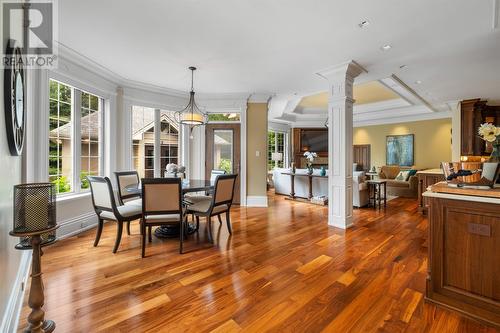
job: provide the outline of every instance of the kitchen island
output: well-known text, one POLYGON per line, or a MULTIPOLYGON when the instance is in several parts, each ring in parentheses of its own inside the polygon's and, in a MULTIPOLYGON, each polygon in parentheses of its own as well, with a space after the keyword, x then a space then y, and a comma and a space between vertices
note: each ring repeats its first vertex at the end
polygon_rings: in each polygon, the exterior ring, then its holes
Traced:
POLYGON ((439 183, 432 186, 423 194, 429 206, 428 214, 429 218, 429 249, 428 274, 426 286, 426 300, 435 304, 457 312, 500 329, 500 189, 484 190, 472 190, 452 188, 447 188, 446 183, 439 183))

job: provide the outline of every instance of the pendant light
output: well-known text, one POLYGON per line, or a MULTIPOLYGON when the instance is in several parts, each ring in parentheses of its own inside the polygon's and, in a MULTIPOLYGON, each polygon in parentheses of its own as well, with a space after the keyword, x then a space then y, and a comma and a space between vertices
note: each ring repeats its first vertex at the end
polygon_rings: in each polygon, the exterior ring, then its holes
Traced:
POLYGON ((191 70, 191 88, 189 101, 186 107, 182 110, 175 113, 175 121, 181 125, 187 125, 191 127, 197 126, 204 125, 208 122, 208 118, 207 114, 201 111, 197 105, 195 100, 194 83, 194 72, 197 68, 192 66, 188 68, 191 70))

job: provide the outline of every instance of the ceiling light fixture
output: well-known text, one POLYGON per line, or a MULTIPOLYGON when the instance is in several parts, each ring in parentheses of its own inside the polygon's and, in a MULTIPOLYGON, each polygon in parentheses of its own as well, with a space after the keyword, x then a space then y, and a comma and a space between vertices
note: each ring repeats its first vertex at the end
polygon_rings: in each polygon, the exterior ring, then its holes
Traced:
POLYGON ((420 83, 421 85, 422 81, 418 80, 414 82, 416 83, 415 84, 419 85, 420 83))
POLYGON ((392 47, 390 44, 386 44, 386 45, 381 46, 381 50, 386 51, 390 50, 392 47))
POLYGON ((175 112, 175 121, 181 125, 187 125, 192 127, 201 125, 205 125, 208 121, 208 117, 206 113, 202 112, 197 105, 195 100, 194 83, 194 72, 197 68, 192 66, 188 68, 191 70, 191 88, 189 101, 187 105, 183 110, 175 112))
POLYGON ((361 28, 361 29, 366 27, 371 24, 370 23, 368 20, 364 20, 358 24, 359 28, 361 28))
POLYGON ((399 67, 400 69, 404 69, 408 66, 406 65, 400 65, 399 67))

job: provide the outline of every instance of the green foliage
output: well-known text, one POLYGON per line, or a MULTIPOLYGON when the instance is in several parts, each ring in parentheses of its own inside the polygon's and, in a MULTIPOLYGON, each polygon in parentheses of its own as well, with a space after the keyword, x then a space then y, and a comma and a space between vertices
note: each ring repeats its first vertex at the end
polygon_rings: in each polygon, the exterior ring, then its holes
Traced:
POLYGON ((86 177, 92 173, 83 171, 81 172, 80 173, 80 179, 81 189, 86 189, 90 188, 90 185, 87 178, 86 177))
POLYGON ((221 159, 218 169, 223 170, 228 174, 231 174, 232 172, 231 160, 229 159, 221 159))
POLYGON ((240 121, 239 114, 235 117, 229 118, 230 114, 218 114, 211 113, 213 114, 208 114, 208 120, 211 121, 240 121))
POLYGON ((64 193, 69 192, 71 191, 71 187, 69 182, 66 176, 61 176, 51 182, 56 186, 57 193, 64 193))

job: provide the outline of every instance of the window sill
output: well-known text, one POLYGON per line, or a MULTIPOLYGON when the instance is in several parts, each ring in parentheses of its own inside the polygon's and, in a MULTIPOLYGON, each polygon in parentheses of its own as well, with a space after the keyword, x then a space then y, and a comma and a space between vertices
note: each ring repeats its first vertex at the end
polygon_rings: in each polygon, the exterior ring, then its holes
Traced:
POLYGON ((58 203, 61 202, 65 202, 77 200, 83 198, 89 197, 91 195, 90 191, 88 192, 80 193, 66 194, 57 196, 56 200, 58 203))

